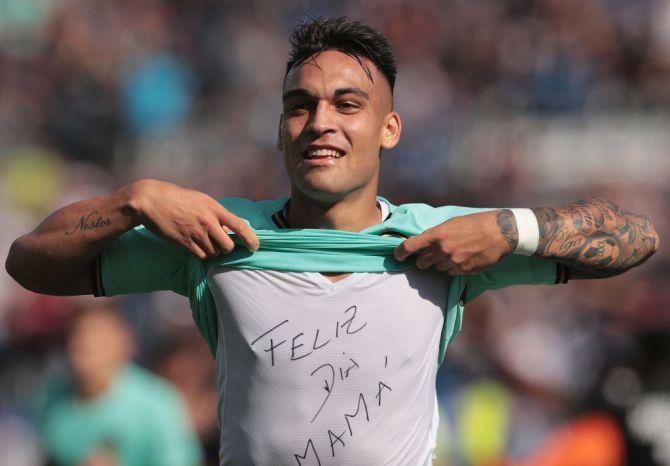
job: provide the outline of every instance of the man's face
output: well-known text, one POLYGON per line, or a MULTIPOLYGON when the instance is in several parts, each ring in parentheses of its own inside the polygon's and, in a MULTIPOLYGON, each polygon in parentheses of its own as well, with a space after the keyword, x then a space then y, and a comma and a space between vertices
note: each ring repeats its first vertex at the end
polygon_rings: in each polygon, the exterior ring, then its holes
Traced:
POLYGON ((284 87, 283 112, 279 130, 279 147, 284 153, 284 161, 293 189, 321 202, 336 202, 354 192, 371 189, 376 192, 380 161, 379 157, 380 149, 394 147, 400 132, 400 120, 393 110, 390 86, 384 77, 371 62, 366 62, 372 74, 372 81, 356 59, 341 52, 328 50, 308 59, 289 73, 284 87))

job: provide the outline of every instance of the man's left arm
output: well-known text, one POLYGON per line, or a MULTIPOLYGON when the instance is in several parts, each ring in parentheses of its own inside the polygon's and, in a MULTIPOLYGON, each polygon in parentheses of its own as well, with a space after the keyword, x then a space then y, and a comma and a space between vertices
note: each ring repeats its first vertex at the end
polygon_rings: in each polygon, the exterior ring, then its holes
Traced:
MULTIPOLYGON (((533 256, 552 259, 569 266, 569 279, 595 278, 606 278, 620 274, 644 262, 658 250, 659 238, 649 218, 626 211, 613 202, 597 198, 578 201, 561 208, 540 207, 532 209, 537 219, 540 233, 538 247, 533 256)), ((504 210, 504 215, 509 215, 509 210, 504 210)))
MULTIPOLYGON (((558 208, 541 207, 532 209, 538 222, 539 232, 538 246, 533 255, 538 258, 552 260, 566 265, 571 278, 603 278, 619 274, 645 261, 658 249, 659 238, 650 221, 647 217, 627 212, 611 202, 600 199, 586 199, 558 208)), ((416 265, 421 269, 432 267, 452 275, 475 274, 492 266, 515 251, 520 236, 514 215, 509 208, 475 213, 453 218, 404 241, 396 250, 396 259, 403 260, 412 254, 417 254, 416 265)))

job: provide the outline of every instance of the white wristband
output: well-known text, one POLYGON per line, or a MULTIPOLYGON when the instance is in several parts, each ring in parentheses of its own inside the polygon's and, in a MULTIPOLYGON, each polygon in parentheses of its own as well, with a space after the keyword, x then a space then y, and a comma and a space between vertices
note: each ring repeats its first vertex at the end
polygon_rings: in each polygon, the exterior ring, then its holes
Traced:
POLYGON ((533 211, 527 208, 517 208, 513 209, 510 209, 515 218, 518 232, 518 243, 514 253, 529 256, 535 253, 537 249, 539 241, 539 225, 536 217, 533 211))

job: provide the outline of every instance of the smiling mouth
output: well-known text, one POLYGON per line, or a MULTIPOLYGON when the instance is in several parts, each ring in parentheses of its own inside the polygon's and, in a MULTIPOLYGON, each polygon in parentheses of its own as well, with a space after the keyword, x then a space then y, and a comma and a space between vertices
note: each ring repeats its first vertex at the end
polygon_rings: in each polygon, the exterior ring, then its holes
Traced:
POLYGON ((344 152, 334 149, 307 149, 303 154, 304 159, 335 159, 343 157, 345 155, 344 152))

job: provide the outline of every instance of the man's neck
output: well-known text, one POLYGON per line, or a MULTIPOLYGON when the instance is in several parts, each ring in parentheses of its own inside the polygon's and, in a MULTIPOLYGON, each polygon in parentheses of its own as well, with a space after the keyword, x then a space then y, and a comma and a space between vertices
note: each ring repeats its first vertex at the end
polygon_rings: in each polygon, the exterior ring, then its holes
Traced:
POLYGON ((331 229, 356 232, 380 223, 381 214, 374 193, 348 197, 333 204, 320 202, 293 190, 287 217, 292 228, 308 228, 331 229))

